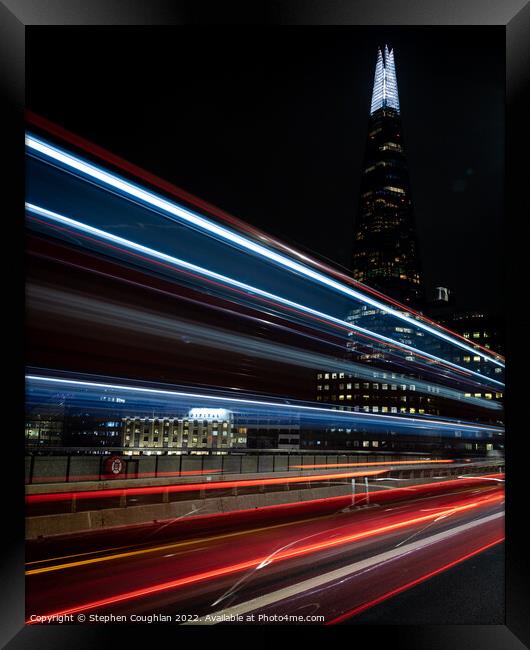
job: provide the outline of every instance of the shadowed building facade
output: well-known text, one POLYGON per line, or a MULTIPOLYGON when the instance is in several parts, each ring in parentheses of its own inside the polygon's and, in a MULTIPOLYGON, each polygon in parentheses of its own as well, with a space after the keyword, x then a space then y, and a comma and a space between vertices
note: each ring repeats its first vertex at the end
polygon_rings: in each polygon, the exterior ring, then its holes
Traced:
MULTIPOLYGON (((352 277, 400 302, 404 307, 402 313, 407 314, 406 306, 419 311, 424 307, 424 292, 407 164, 403 141, 394 52, 386 46, 378 50, 368 126, 368 131, 353 246, 352 277)), ((439 396, 436 387, 430 395, 416 391, 414 372, 401 373, 390 365, 388 355, 380 350, 368 351, 365 343, 352 329, 344 344, 352 361, 374 365, 382 370, 375 381, 366 381, 330 368, 319 369, 316 374, 316 400, 329 404, 338 409, 378 414, 393 414, 405 416, 423 415, 457 417, 464 414, 473 419, 474 413, 439 396)), ((458 442, 422 436, 401 436, 397 434, 375 435, 361 429, 330 429, 325 434, 306 437, 306 446, 322 446, 334 449, 360 447, 422 451, 432 451, 449 446, 460 446, 458 442)), ((346 321, 412 347, 423 348, 417 337, 423 337, 423 331, 397 323, 381 310, 365 304, 344 314, 346 321)), ((475 444, 468 451, 479 450, 479 444, 475 444)), ((414 362, 414 355, 406 357, 414 362)))

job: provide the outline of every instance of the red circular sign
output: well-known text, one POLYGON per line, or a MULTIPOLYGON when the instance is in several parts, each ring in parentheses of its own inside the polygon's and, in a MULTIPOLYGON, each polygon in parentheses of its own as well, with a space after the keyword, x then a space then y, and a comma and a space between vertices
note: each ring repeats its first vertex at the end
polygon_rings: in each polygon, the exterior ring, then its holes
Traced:
POLYGON ((112 456, 106 460, 105 465, 105 469, 106 473, 114 475, 118 475, 123 473, 125 469, 125 464, 121 457, 117 456, 112 456))

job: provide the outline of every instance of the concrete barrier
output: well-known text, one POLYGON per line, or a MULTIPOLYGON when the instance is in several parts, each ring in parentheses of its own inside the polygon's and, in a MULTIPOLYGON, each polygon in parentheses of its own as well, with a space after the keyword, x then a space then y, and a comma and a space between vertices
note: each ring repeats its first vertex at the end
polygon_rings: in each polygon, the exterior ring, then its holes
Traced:
POLYGON ((289 461, 287 456, 276 456, 275 459, 275 471, 279 472, 277 471, 283 472, 288 470, 289 461))
POLYGON ((68 461, 68 457, 44 456, 35 456, 34 461, 33 474, 44 482, 62 482, 66 481, 66 477, 68 461))
POLYGON ((75 513, 51 515, 39 517, 26 518, 26 539, 34 539, 40 537, 46 537, 52 535, 68 534, 87 530, 91 530, 103 527, 101 511, 89 511, 75 513))
MULTIPOLYGON (((82 532, 90 530, 173 519, 198 514, 210 514, 257 508, 272 505, 292 503, 347 495, 351 493, 351 484, 349 482, 339 485, 324 485, 302 488, 296 483, 287 490, 285 485, 279 485, 277 491, 197 499, 186 501, 166 502, 142 505, 30 517, 26 517, 26 539, 34 539, 39 537, 82 532)), ((434 476, 442 476, 438 466, 413 471, 401 469, 390 470, 387 476, 402 479, 399 485, 392 484, 388 487, 404 487, 408 485, 431 482, 434 476)), ((465 475, 472 472, 483 474, 503 471, 504 465, 493 461, 480 467, 458 466, 446 470, 443 475, 446 480, 459 475, 465 475)), ((44 485, 26 486, 33 493, 44 492, 49 486, 44 485)), ((117 486, 115 481, 93 483, 102 489, 117 486)), ((357 494, 364 492, 364 485, 359 482, 357 494)), ((375 484, 371 483, 370 490, 378 489, 375 484)), ((152 479, 152 484, 157 484, 156 479, 152 479)))
POLYGON ((236 511, 297 502, 347 494, 351 489, 348 485, 322 488, 261 493, 251 495, 229 496, 184 501, 117 508, 111 508, 103 510, 40 516, 26 518, 26 539, 83 532, 87 531, 155 521, 164 521, 197 514, 210 514, 236 511))
MULTIPOLYGON (((258 473, 258 456, 243 456, 242 461, 242 473, 258 473)), ((287 469, 287 465, 285 462, 285 469, 287 469)))
POLYGON ((225 456, 223 463, 224 473, 228 473, 239 474, 241 470, 242 458, 241 456, 225 456))
POLYGON ((269 473, 274 472, 274 457, 271 455, 263 455, 258 458, 258 473, 269 473))
POLYGON ((180 471, 180 458, 174 455, 170 456, 160 456, 158 459, 158 472, 163 475, 163 473, 172 472, 174 473, 180 471))
MULTIPOLYGON (((187 476, 139 478, 128 478, 96 481, 47 483, 26 485, 26 494, 52 493, 78 491, 115 489, 135 487, 143 487, 192 483, 196 483, 207 478, 207 474, 203 477, 195 475, 187 476)), ((278 457, 276 457, 274 471, 245 472, 241 474, 223 473, 212 473, 211 478, 216 482, 273 478, 283 478, 293 476, 315 476, 332 472, 347 472, 354 468, 338 468, 311 470, 312 469, 282 470, 277 467, 278 457)), ((420 477, 422 471, 425 477, 437 476, 452 476, 470 473, 490 473, 503 471, 504 461, 493 460, 479 464, 458 464, 445 469, 438 465, 429 466, 414 470, 420 477)), ((409 478, 411 474, 411 469, 397 466, 378 467, 370 467, 366 469, 373 470, 382 469, 387 471, 389 477, 409 478)))
POLYGON ((95 481, 99 479, 101 457, 96 456, 92 457, 82 456, 72 456, 70 460, 69 477, 69 481, 83 480, 87 480, 87 477, 93 477, 95 481))

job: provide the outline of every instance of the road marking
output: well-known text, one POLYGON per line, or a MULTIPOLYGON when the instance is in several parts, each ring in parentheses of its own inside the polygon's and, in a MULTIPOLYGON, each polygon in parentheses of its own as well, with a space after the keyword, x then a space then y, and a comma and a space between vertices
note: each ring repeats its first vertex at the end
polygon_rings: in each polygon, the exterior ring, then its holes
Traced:
POLYGON ((206 537, 154 547, 88 559, 62 564, 32 569, 25 572, 26 576, 33 575, 80 566, 118 559, 165 550, 174 549, 201 543, 214 541, 222 539, 251 534, 258 532, 309 522, 319 519, 325 519, 333 517, 340 513, 331 513, 333 514, 294 521, 242 531, 239 531, 210 537, 206 537))
MULTIPOLYGON (((504 516, 504 512, 499 512, 456 527, 406 545, 380 554, 327 573, 278 590, 223 610, 212 613, 208 616, 222 619, 223 616, 235 616, 245 614, 254 610, 259 609, 341 578, 357 571, 362 570, 410 552, 443 540, 464 531, 489 522, 504 516)), ((202 616, 198 621, 182 623, 186 625, 212 625, 216 622, 202 616)))
MULTIPOLYGON (((195 544, 239 536, 314 521, 318 519, 326 519, 340 515, 342 511, 325 515, 268 526, 259 527, 254 529, 240 531, 209 537, 205 537, 162 545, 157 547, 139 548, 125 552, 106 555, 88 559, 31 569, 26 571, 24 575, 28 576, 97 563, 160 551, 190 546, 195 544)), ((384 509, 396 511, 410 506, 410 504, 425 498, 421 495, 418 499, 412 500, 402 505, 384 509)), ((73 555, 35 561, 35 563, 64 559, 77 556, 73 555)), ((449 496, 465 494, 470 488, 466 488, 455 492, 451 492, 444 496, 449 496)), ((136 547, 132 546, 125 546, 107 550, 118 550, 136 547)), ((77 554, 78 557, 94 554, 98 551, 77 554)))

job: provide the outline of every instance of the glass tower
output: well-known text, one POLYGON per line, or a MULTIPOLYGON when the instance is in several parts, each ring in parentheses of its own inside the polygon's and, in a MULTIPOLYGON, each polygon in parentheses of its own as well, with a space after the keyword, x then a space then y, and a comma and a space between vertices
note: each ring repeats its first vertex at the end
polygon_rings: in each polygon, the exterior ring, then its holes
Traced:
POLYGON ((412 307, 421 307, 423 293, 408 173, 403 144, 398 91, 393 50, 386 48, 378 50, 369 122, 368 135, 361 184, 360 201, 354 239, 353 270, 354 278, 412 307))

